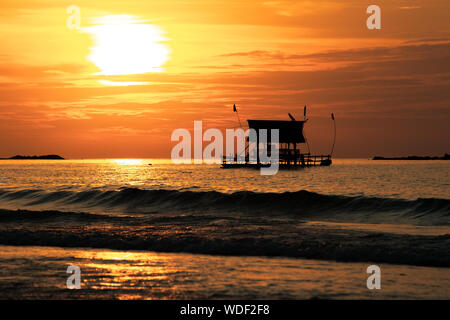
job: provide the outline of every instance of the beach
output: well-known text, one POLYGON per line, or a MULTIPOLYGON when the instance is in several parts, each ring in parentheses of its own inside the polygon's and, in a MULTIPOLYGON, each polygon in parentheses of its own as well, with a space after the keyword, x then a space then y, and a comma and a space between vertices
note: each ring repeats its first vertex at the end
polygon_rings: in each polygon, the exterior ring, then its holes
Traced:
POLYGON ((0 246, 0 298, 5 299, 236 299, 267 299, 271 300, 286 299, 450 299, 450 276, 448 268, 437 268, 384 264, 380 265, 382 273, 382 290, 368 290, 366 284, 368 263, 342 263, 330 261, 305 259, 254 257, 238 257, 177 253, 159 253, 155 252, 76 248, 38 247, 22 247, 0 246), (66 270, 69 265, 78 265, 81 270, 81 290, 69 290, 66 286, 67 275, 66 270))

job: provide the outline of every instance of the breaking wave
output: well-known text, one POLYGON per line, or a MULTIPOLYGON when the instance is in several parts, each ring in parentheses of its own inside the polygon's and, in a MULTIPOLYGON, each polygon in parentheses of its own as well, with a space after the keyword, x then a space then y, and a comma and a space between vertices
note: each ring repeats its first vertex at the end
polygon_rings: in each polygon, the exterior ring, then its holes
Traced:
POLYGON ((126 217, 78 212, 11 210, 0 209, 0 245, 104 248, 123 250, 135 250, 195 253, 219 255, 252 256, 277 256, 353 262, 373 262, 441 267, 450 267, 450 234, 430 235, 397 234, 359 230, 347 230, 327 228, 292 223, 292 218, 282 222, 274 220, 266 224, 257 219, 223 218, 185 216, 158 218, 152 217, 126 217))
POLYGON ((247 191, 228 193, 209 191, 147 190, 134 188, 125 188, 116 191, 90 190, 79 192, 70 191, 18 190, 0 190, 0 216, 0 244, 12 245, 107 248, 112 249, 199 253, 225 255, 251 255, 296 257, 343 261, 368 261, 417 265, 450 267, 450 233, 444 232, 429 235, 414 233, 388 233, 382 227, 375 230, 345 229, 306 222, 326 220, 341 222, 382 223, 440 226, 446 230, 450 224, 450 199, 420 199, 414 200, 326 195, 305 191, 278 193, 258 193, 247 191))
POLYGON ((115 212, 158 213, 172 212, 185 213, 200 212, 204 214, 231 213, 266 215, 270 216, 277 215, 296 216, 309 219, 314 218, 340 217, 356 221, 399 223, 403 222, 430 225, 450 225, 450 199, 422 198, 411 200, 388 198, 367 197, 361 196, 355 197, 335 195, 327 195, 306 191, 278 193, 259 193, 248 191, 243 191, 232 193, 223 193, 211 191, 145 190, 134 188, 123 188, 117 191, 88 190, 79 192, 69 191, 56 191, 52 192, 30 189, 12 191, 8 190, 0 190, 0 204, 9 204, 8 209, 13 205, 17 208, 28 207, 34 207, 64 210, 73 208, 85 210, 89 212, 100 211, 111 213, 115 212))

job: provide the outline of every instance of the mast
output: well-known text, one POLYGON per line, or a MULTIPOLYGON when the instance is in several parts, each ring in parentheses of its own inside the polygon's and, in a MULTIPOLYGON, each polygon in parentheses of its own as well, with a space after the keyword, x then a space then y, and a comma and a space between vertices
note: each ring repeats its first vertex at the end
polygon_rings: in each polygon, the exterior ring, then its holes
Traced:
POLYGON ((334 132, 333 144, 332 147, 330 155, 332 156, 334 149, 336 138, 336 124, 335 120, 334 113, 331 113, 331 118, 333 122, 334 132))

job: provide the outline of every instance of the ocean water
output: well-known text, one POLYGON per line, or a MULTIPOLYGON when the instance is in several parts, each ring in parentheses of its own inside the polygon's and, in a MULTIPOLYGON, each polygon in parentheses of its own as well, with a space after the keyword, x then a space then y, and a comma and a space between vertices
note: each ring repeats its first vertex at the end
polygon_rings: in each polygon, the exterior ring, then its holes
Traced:
POLYGON ((255 169, 222 169, 217 165, 174 165, 167 159, 119 159, 115 160, 67 160, 61 161, 19 160, 0 160, 0 298, 211 298, 450 298, 450 163, 445 161, 400 161, 334 160, 333 166, 281 171, 273 176, 262 176, 255 169), (65 269, 70 264, 80 265, 83 273, 83 291, 64 290, 66 274, 65 269), (383 289, 376 294, 366 288, 366 267, 372 264, 380 265, 383 276, 383 289), (49 279, 39 283, 32 279, 49 279))

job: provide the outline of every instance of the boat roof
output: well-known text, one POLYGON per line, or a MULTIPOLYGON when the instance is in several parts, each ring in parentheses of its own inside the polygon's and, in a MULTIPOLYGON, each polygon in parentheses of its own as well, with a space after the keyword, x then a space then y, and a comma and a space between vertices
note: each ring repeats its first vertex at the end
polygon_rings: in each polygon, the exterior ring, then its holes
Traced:
POLYGON ((247 120, 249 127, 258 131, 260 129, 279 129, 279 143, 305 143, 305 138, 303 134, 303 128, 305 121, 269 120, 247 120))

